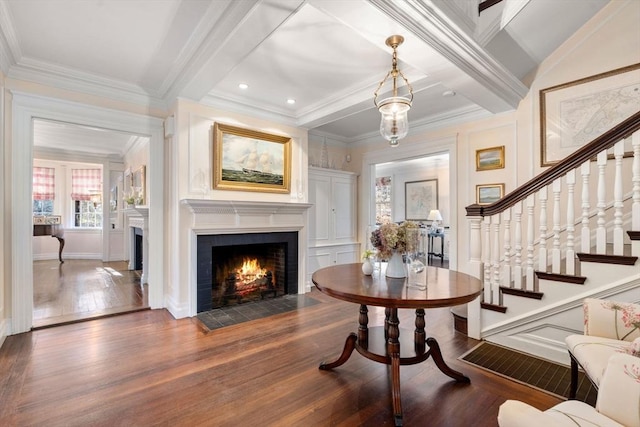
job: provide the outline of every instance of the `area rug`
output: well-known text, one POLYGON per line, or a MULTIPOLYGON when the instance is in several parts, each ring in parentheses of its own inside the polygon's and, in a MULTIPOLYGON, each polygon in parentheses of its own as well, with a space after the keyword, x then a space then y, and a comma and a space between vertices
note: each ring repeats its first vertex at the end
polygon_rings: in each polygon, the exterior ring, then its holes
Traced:
POLYGON ((302 294, 295 295, 284 295, 284 296, 219 308, 205 312, 198 313, 197 318, 210 330, 220 329, 224 327, 262 318, 299 309, 300 308, 312 306, 320 303, 320 301, 302 294))
MULTIPOLYGON (((497 345, 483 342, 467 353, 458 358, 462 361, 510 379, 560 397, 568 398, 570 383, 570 368, 565 366, 497 345)), ((576 399, 595 406, 597 391, 581 370, 578 377, 578 387, 576 399)))

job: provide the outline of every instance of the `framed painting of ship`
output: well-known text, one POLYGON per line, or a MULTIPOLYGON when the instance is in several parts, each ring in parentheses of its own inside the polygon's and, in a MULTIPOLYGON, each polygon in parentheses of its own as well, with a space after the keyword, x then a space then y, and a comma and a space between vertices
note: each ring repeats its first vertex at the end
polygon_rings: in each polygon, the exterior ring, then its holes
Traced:
POLYGON ((291 157, 291 138, 219 123, 215 123, 213 127, 213 188, 224 190, 249 191, 279 193, 290 193, 291 157))

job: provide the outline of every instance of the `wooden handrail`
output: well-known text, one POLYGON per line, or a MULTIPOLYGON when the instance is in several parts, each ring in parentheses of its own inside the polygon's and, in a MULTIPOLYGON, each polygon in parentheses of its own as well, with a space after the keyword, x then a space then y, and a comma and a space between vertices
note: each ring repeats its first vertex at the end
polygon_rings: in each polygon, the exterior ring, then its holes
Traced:
POLYGON ((561 177, 570 171, 577 168, 585 162, 596 157, 598 153, 611 147, 634 132, 640 129, 640 111, 633 115, 618 125, 595 139, 558 163, 530 180, 494 203, 487 205, 472 204, 466 207, 467 216, 492 216, 502 212, 561 177))

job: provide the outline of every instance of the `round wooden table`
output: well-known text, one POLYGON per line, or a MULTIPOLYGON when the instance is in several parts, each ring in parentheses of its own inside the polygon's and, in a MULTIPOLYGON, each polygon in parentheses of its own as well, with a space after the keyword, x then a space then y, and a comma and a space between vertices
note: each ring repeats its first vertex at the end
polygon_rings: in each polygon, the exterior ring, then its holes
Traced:
POLYGON ((320 364, 319 369, 329 370, 342 365, 348 360, 354 349, 368 359, 391 366, 392 400, 395 425, 402 426, 402 415, 399 366, 419 363, 431 357, 441 372, 459 382, 470 382, 468 377, 450 368, 444 361, 437 341, 431 337, 427 338, 425 331, 424 309, 459 305, 470 302, 482 293, 482 285, 479 279, 460 272, 429 266, 419 275, 419 280, 427 289, 409 286, 406 279, 385 278, 383 270, 366 277, 362 272, 360 263, 354 263, 327 267, 316 271, 312 276, 312 281, 321 292, 338 299, 354 303, 360 304, 358 332, 349 334, 341 354, 334 362, 320 364), (400 334, 398 315, 398 308, 416 309, 415 331, 406 330, 404 336, 400 334), (368 328, 368 305, 385 307, 385 326, 368 328))

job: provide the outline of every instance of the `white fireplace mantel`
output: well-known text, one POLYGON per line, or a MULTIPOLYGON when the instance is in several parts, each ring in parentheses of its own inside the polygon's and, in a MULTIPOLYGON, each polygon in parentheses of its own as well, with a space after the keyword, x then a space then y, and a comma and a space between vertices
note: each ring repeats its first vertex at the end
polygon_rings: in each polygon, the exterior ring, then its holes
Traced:
POLYGON ((148 206, 133 206, 124 210, 126 225, 125 229, 129 231, 126 236, 129 258, 129 269, 131 270, 135 269, 135 261, 133 255, 135 251, 135 239, 133 233, 133 228, 139 228, 143 230, 142 251, 142 266, 141 285, 142 285, 148 282, 148 274, 149 246, 148 242, 149 226, 149 211, 148 206))
POLYGON ((305 203, 293 203, 254 201, 235 201, 196 199, 184 199, 180 202, 182 207, 189 212, 188 218, 184 225, 187 229, 189 267, 189 316, 195 316, 197 312, 196 290, 197 284, 196 257, 197 235, 276 232, 294 231, 298 232, 298 293, 304 293, 308 291, 305 284, 307 248, 307 211, 313 205, 305 203))
POLYGON ((296 231, 306 227, 306 212, 313 205, 305 203, 293 203, 246 201, 203 200, 199 199, 185 199, 180 202, 192 213, 191 229, 197 234, 236 232, 240 229, 244 232, 256 232, 268 230, 279 231, 296 231))

